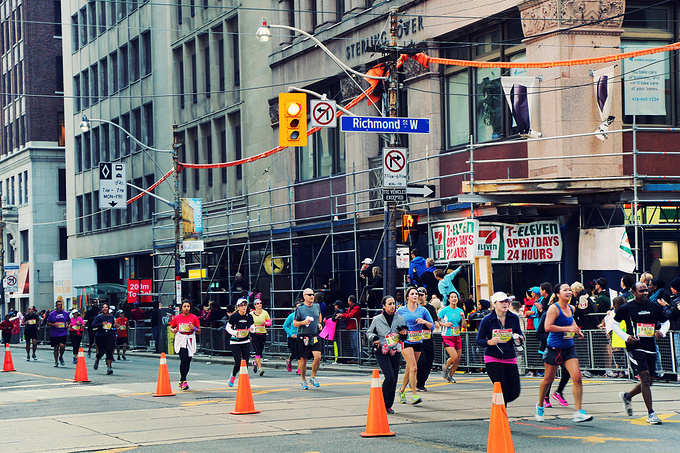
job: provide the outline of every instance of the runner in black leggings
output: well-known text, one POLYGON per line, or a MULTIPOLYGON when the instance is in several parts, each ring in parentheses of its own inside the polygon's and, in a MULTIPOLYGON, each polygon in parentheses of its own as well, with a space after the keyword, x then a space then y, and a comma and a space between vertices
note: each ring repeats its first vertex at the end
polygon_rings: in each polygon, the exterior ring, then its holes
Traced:
POLYGON ((235 362, 228 386, 233 387, 236 377, 239 373, 241 360, 248 362, 250 355, 250 334, 253 328, 254 322, 252 315, 247 312, 248 301, 244 298, 237 300, 237 311, 231 314, 226 326, 226 331, 231 334, 230 345, 231 351, 235 362))

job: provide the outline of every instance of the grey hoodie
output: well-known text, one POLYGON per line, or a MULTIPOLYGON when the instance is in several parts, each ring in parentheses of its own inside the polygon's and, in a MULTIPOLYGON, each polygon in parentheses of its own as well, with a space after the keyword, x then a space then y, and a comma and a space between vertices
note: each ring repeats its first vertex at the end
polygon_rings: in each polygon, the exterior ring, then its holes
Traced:
MULTIPOLYGON (((407 325, 403 317, 395 312, 391 328, 387 323, 385 317, 382 313, 374 317, 366 333, 369 343, 373 343, 375 340, 379 340, 381 346, 386 344, 385 336, 392 333, 398 333, 398 328, 407 325)), ((396 345, 391 346, 396 348, 396 345)))

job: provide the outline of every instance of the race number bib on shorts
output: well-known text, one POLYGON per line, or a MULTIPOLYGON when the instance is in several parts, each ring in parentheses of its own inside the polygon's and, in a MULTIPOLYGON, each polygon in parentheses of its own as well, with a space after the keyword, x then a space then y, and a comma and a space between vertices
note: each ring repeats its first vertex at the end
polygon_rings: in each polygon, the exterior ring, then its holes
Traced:
POLYGON ((237 332, 236 337, 239 338, 245 338, 248 336, 249 332, 249 330, 247 329, 238 329, 237 332))
POLYGON ((498 338, 501 342, 505 343, 511 340, 512 338, 512 329, 494 329, 492 332, 492 338, 498 338))
POLYGON ((431 338, 431 333, 433 333, 429 330, 425 330, 423 331, 422 332, 422 338, 423 340, 427 340, 431 338))
POLYGON ((305 337, 303 340, 304 345, 307 346, 311 346, 315 345, 318 341, 318 339, 315 335, 314 337, 305 337))
POLYGON ((563 339, 573 339, 575 335, 575 332, 563 332, 563 339))
POLYGON ((387 335, 386 334, 385 340, 387 345, 389 346, 396 345, 399 341, 399 334, 397 333, 392 333, 387 335))
POLYGON ((422 341, 422 331, 409 331, 408 334, 408 339, 407 341, 414 343, 416 343, 422 341))
POLYGON ((637 323, 636 333, 638 337, 652 337, 654 336, 655 328, 655 324, 637 323))
POLYGON ((255 326, 254 327, 254 332, 260 334, 266 334, 266 326, 262 325, 257 325, 255 326))
POLYGON ((74 325, 73 327, 72 325, 72 330, 77 331, 81 329, 81 326, 79 325, 74 325))
POLYGON ((108 322, 103 322, 102 324, 102 328, 105 330, 110 330, 112 327, 112 323, 108 322))
POLYGON ((182 333, 188 333, 192 332, 194 328, 193 324, 189 323, 180 323, 179 326, 179 331, 182 333))

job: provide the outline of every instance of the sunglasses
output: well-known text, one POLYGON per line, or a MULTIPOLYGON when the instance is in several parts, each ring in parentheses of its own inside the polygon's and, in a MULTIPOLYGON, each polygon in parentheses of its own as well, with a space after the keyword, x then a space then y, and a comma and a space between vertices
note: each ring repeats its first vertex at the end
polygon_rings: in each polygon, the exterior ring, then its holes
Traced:
POLYGON ((304 294, 304 296, 314 296, 314 294, 304 294))

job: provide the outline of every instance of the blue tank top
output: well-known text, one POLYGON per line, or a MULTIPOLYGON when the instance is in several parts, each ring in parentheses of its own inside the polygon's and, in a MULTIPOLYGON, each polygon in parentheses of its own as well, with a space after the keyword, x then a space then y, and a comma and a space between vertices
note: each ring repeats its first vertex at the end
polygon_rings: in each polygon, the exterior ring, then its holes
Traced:
MULTIPOLYGON (((547 341, 548 346, 557 349, 565 349, 573 346, 573 340, 574 332, 550 332, 547 341)), ((554 321, 553 324, 557 326, 566 327, 573 325, 573 316, 566 316, 560 308, 559 304, 555 304, 559 310, 559 314, 554 321)))

